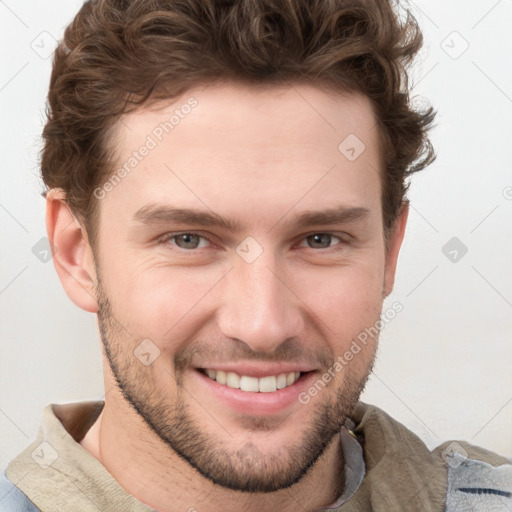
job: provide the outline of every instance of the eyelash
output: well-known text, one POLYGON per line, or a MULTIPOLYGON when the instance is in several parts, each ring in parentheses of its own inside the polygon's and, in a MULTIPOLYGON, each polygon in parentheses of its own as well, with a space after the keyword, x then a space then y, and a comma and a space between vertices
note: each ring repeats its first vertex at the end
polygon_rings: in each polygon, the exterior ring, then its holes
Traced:
MULTIPOLYGON (((167 234, 160 238, 159 243, 163 245, 171 245, 178 250, 188 253, 195 252, 204 247, 199 247, 191 249, 182 249, 172 242, 175 238, 184 235, 198 236, 200 239, 208 241, 209 244, 216 245, 208 237, 196 232, 173 232, 167 234)), ((305 241, 310 237, 317 235, 327 235, 335 239, 339 240, 339 243, 325 248, 319 248, 307 247, 305 248, 327 252, 338 250, 335 247, 339 245, 343 246, 348 244, 348 242, 339 236, 329 232, 323 232, 313 232, 302 236, 301 241, 305 241)))

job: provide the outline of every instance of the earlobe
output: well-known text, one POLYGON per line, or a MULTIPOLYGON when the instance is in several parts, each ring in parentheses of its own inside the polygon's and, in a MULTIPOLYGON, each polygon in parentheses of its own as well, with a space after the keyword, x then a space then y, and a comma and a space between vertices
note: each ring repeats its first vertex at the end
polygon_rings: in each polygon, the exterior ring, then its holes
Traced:
POLYGON ((86 231, 74 217, 67 203, 64 191, 57 189, 53 189, 47 192, 46 201, 46 225, 52 251, 54 265, 60 280, 67 294, 74 303, 83 310, 93 313, 98 311, 95 288, 96 280, 92 251, 88 242, 86 231))
POLYGON ((409 209, 409 202, 405 201, 402 206, 401 210, 399 214, 392 225, 387 247, 385 259, 384 288, 383 293, 385 298, 389 295, 393 289, 396 271, 398 256, 405 233, 409 209))

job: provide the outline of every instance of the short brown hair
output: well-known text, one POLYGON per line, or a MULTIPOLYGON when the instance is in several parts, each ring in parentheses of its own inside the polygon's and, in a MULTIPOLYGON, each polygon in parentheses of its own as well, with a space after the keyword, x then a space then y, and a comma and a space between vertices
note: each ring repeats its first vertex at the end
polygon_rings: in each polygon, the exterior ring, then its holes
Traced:
POLYGON ((407 10, 404 17, 386 0, 88 0, 66 30, 55 52, 48 98, 47 122, 43 132, 44 143, 41 165, 42 178, 47 188, 60 188, 65 191, 70 209, 85 224, 92 245, 97 237, 97 201, 92 192, 114 172, 108 134, 122 115, 154 100, 177 97, 193 86, 219 81, 282 85, 299 83, 328 84, 335 89, 361 92, 370 99, 378 122, 382 159, 382 202, 384 226, 387 233, 401 208, 408 186, 406 177, 431 163, 436 157, 427 135, 435 116, 432 106, 417 112, 412 108, 408 87, 407 69, 422 44, 422 35, 415 19, 407 10))

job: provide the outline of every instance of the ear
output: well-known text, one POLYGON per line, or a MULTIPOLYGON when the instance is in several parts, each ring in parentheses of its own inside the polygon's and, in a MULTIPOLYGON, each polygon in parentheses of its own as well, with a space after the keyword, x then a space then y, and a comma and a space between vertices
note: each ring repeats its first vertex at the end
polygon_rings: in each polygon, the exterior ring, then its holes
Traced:
POLYGON ((52 250, 54 266, 65 291, 69 297, 77 306, 86 311, 93 313, 98 311, 95 287, 96 283, 96 277, 93 254, 88 241, 86 231, 75 218, 67 204, 65 192, 61 189, 50 189, 46 196, 46 224, 48 236, 52 250))
POLYGON ((384 284, 384 288, 383 292, 385 297, 389 295, 393 289, 398 257, 404 236, 409 210, 409 201, 404 201, 399 214, 393 223, 390 230, 385 259, 384 284))

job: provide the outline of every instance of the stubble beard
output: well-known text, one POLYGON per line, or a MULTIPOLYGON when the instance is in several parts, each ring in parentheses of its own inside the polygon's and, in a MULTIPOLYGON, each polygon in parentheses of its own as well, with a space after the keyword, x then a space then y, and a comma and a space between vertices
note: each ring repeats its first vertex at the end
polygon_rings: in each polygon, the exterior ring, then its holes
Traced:
MULTIPOLYGON (((137 342, 127 337, 126 333, 113 317, 111 304, 98 281, 98 322, 105 355, 110 369, 125 400, 164 444, 211 482, 227 489, 249 493, 269 493, 290 487, 301 480, 324 453, 352 412, 364 388, 373 368, 375 357, 375 349, 362 376, 353 376, 349 365, 343 369, 347 372, 343 384, 335 392, 323 390, 307 405, 313 407, 311 418, 297 443, 290 448, 267 453, 249 441, 240 448, 231 448, 201 429, 185 399, 190 394, 183 388, 182 375, 178 374, 179 365, 175 365, 176 373, 174 380, 169 373, 169 382, 175 382, 175 398, 163 392, 151 378, 155 373, 135 359, 133 352, 137 342), (322 394, 330 392, 333 399, 322 401, 322 394)), ((240 423, 249 430, 269 431, 269 436, 279 426, 264 418, 245 416, 240 423)), ((214 428, 221 429, 216 422, 214 428)))

